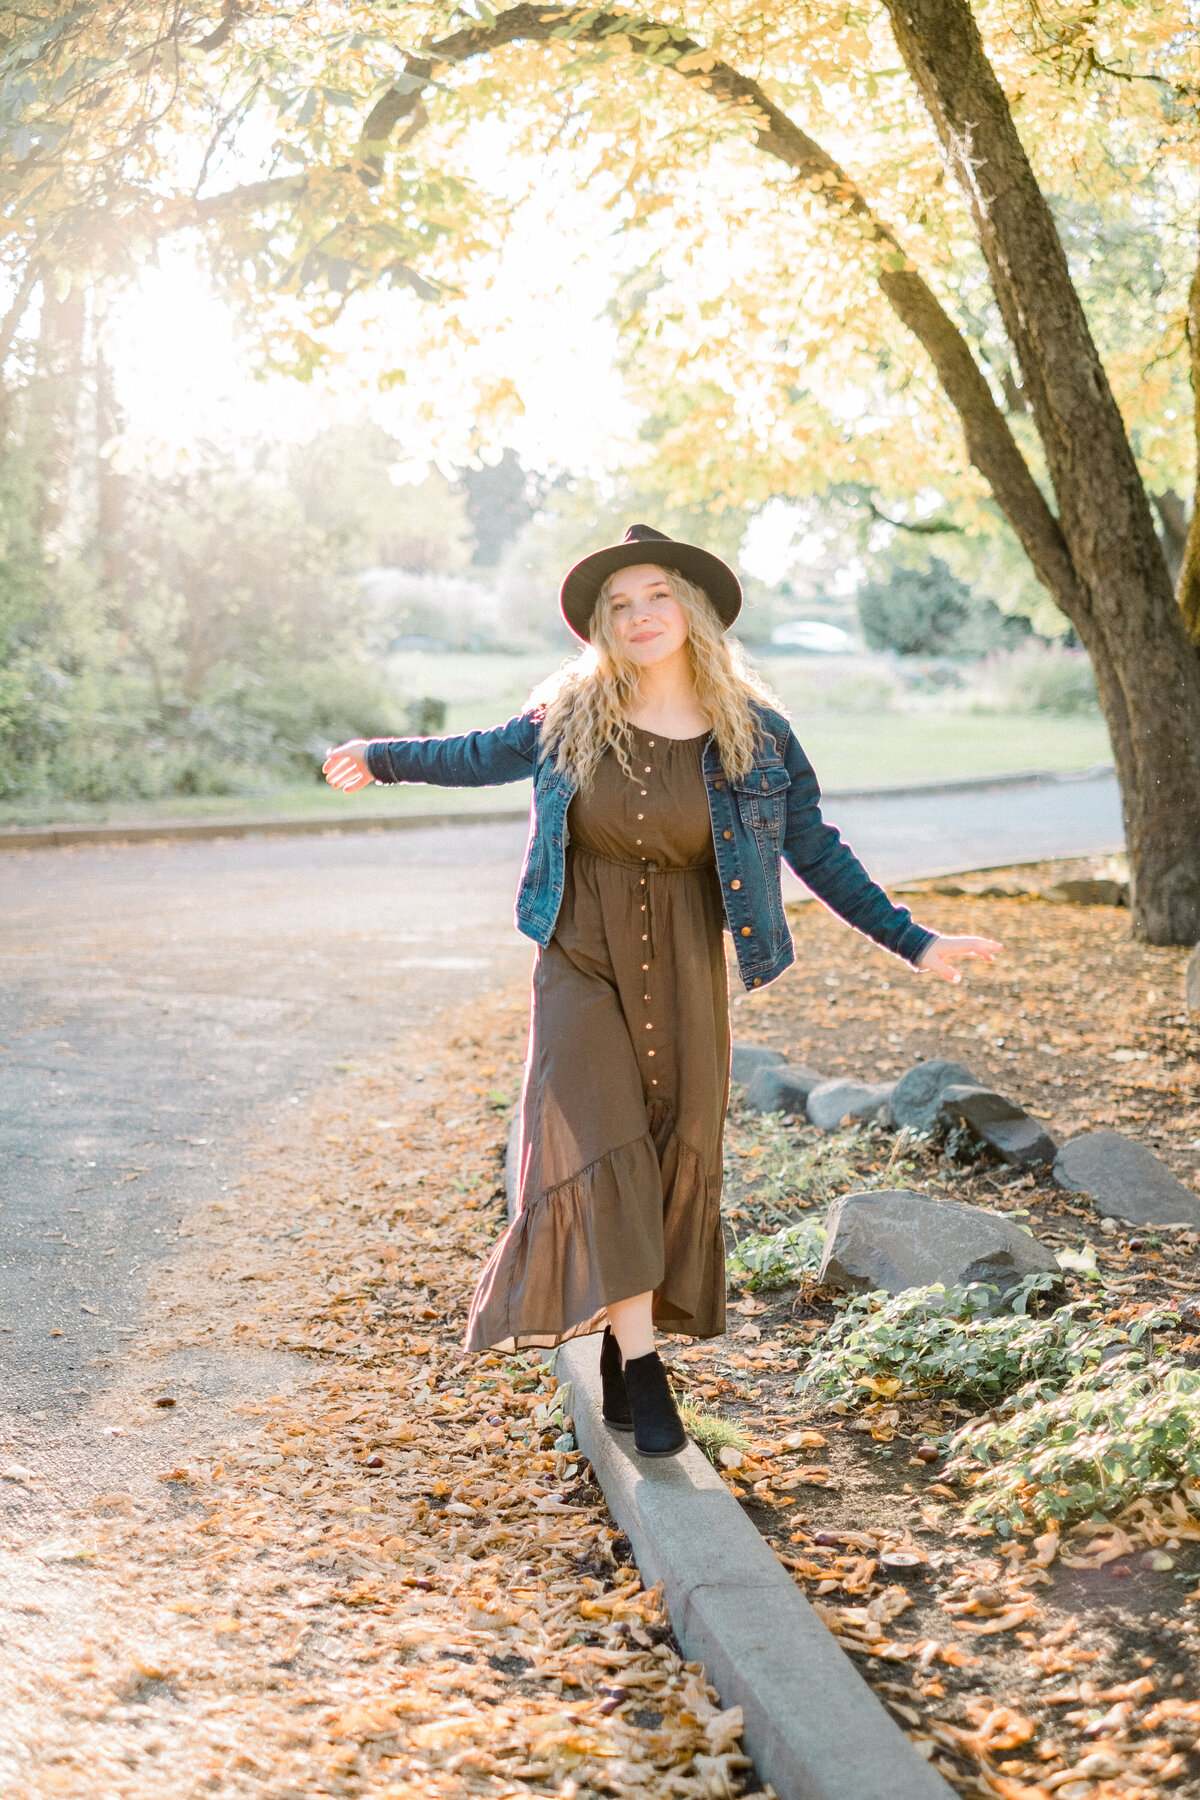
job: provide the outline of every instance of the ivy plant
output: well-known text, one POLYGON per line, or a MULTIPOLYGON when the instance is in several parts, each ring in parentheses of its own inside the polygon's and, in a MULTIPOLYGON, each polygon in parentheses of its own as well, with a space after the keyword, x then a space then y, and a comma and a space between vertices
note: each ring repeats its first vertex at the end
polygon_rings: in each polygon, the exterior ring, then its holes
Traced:
POLYGON ((995 1314, 996 1289, 982 1284, 946 1288, 939 1285, 906 1291, 893 1297, 878 1293, 851 1298, 829 1329, 796 1385, 796 1392, 846 1400, 876 1395, 880 1379, 896 1382, 893 1392, 944 1396, 967 1404, 993 1405, 1032 1382, 1056 1388, 1081 1371, 1097 1366, 1106 1350, 1136 1341, 1168 1315, 1150 1315, 1129 1329, 1087 1322, 1088 1302, 1076 1302, 1035 1317, 1029 1304, 1054 1292, 1054 1277, 1041 1274, 1025 1278, 1006 1298, 1007 1312, 995 1314))

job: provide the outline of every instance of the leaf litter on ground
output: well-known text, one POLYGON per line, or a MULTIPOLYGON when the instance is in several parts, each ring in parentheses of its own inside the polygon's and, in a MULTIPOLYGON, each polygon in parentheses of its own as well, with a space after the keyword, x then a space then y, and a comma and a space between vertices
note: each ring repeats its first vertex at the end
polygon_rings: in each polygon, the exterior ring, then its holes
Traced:
MULTIPOLYGON (((138 1352, 150 1376, 162 1356, 272 1353, 274 1376, 259 1397, 237 1404, 220 1439, 200 1437, 126 1492, 97 1496, 78 1555, 78 1637, 53 1663, 31 1641, 11 1663, 7 1738, 25 1795, 193 1796, 492 1796, 596 1794, 728 1800, 753 1784, 738 1707, 724 1708, 700 1666, 680 1658, 658 1589, 645 1589, 573 1443, 563 1389, 537 1354, 466 1356, 460 1344, 472 1284, 503 1221, 504 1120, 495 1096, 515 1097, 523 1052, 521 1002, 511 995, 478 1003, 449 1047, 408 1038, 400 1051, 349 1071, 273 1140, 258 1144, 239 1188, 191 1219, 188 1258, 160 1280, 157 1323, 138 1352)), ((174 1431, 183 1408, 152 1414, 158 1429, 174 1431)))
MULTIPOLYGON (((835 1172, 836 1192, 904 1185, 1011 1214, 1057 1251, 1069 1305, 1057 1321, 1050 1295, 996 1333, 998 1355, 956 1371, 953 1320, 940 1335, 882 1329, 856 1369, 836 1351, 894 1302, 850 1301, 818 1289, 807 1257, 785 1270, 763 1245, 763 1270, 730 1264, 753 1311, 753 1336, 674 1352, 676 1379, 756 1439, 727 1482, 900 1725, 959 1793, 1011 1800, 1195 1800, 1200 1794, 1200 1484, 1191 1486, 1188 1397, 1147 1391, 1169 1369, 1189 1388, 1200 1349, 1200 1235, 1101 1222, 1087 1196, 1061 1194, 1046 1177, 1012 1170, 958 1132, 921 1140, 868 1125, 825 1137, 800 1120, 767 1122, 781 1135, 780 1161, 808 1158, 809 1180, 791 1203, 765 1169, 757 1189, 741 1172, 763 1164, 764 1121, 741 1113, 734 1097, 726 1156, 729 1241, 782 1236, 780 1213, 821 1223, 818 1163, 835 1172), (1083 1498, 1078 1462, 1121 1445, 1124 1461, 1097 1472, 1085 1517, 1066 1492, 1015 1483, 1021 1504, 1002 1518, 1011 1491, 988 1492, 989 1473, 965 1462, 973 1441, 1030 1455, 1022 1434, 1038 1434, 1059 1487, 1083 1498), (1089 1444, 1054 1407, 1072 1380, 1118 1402, 1089 1444), (1023 1364, 1043 1368, 1040 1394, 1019 1385, 1023 1364), (825 1391, 804 1372, 825 1352, 825 1391), (1142 1409, 1142 1462, 1127 1454, 1142 1409), (770 1192, 772 1211, 755 1212, 755 1192, 770 1192), (957 1432, 961 1468, 947 1462, 957 1432)), ((937 1055, 966 1063, 984 1081, 1016 1096, 1060 1138, 1110 1125, 1148 1143, 1186 1184, 1200 1190, 1200 1031, 1182 1007, 1183 953, 1131 943, 1124 913, 991 899, 942 901, 924 893, 911 902, 923 922, 1000 938, 1006 955, 956 990, 913 979, 814 906, 792 910, 798 962, 770 991, 734 999, 734 1031, 825 1073, 877 1081, 937 1055)))

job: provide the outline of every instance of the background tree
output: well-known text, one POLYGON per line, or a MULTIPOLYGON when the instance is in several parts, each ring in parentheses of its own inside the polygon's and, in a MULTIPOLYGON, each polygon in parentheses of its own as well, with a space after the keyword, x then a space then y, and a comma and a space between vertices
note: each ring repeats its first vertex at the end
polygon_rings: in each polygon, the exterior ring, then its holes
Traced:
POLYGON ((477 469, 469 466, 460 470, 458 480, 475 538, 473 565, 481 569, 493 569, 499 564, 505 550, 533 515, 536 484, 512 447, 506 447, 498 461, 483 461, 477 469))
POLYGON ((894 566, 886 579, 869 581, 859 589, 856 598, 859 618, 867 644, 871 649, 892 650, 907 656, 982 656, 1003 648, 1011 648, 1030 634, 1030 624, 1024 617, 1004 615, 989 598, 976 596, 938 557, 931 557, 923 567, 894 566))
POLYGON ((295 452, 290 460, 289 487, 300 503, 304 518, 341 544, 347 556, 367 566, 394 567, 418 574, 454 574, 469 565, 475 543, 464 497, 436 468, 419 480, 397 479, 405 459, 403 447, 378 425, 363 419, 330 428, 295 452))

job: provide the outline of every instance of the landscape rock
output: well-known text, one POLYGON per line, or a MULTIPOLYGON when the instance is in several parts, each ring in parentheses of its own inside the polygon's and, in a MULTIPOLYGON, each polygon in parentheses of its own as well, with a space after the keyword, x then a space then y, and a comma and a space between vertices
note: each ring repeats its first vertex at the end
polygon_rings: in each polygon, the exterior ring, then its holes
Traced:
POLYGON ((885 1291, 891 1294, 938 1283, 948 1287, 981 1281, 1007 1292, 1029 1273, 1059 1273, 1055 1256, 1015 1222, 961 1202, 936 1199, 913 1189, 850 1193, 832 1204, 827 1221, 828 1236, 818 1281, 853 1292, 885 1291))
POLYGON ((911 1067, 896 1083, 890 1106, 893 1121, 898 1128, 904 1127, 921 1134, 929 1133, 939 1121, 941 1098, 947 1088, 954 1085, 979 1086, 978 1078, 965 1066, 953 1061, 934 1059, 911 1067))
POLYGON ((1189 1011, 1200 1014, 1200 944, 1197 945, 1190 956, 1186 966, 1185 979, 1185 987, 1186 1005, 1189 1011))
POLYGON ((1042 899, 1046 901, 1089 906, 1096 905, 1115 907, 1129 906, 1129 890, 1128 883, 1109 878, 1082 878, 1062 881, 1042 891, 1042 899))
POLYGON ((786 1064, 786 1059, 781 1052, 758 1045, 735 1040, 732 1045, 730 1074, 733 1082, 745 1085, 760 1067, 778 1067, 786 1064))
POLYGON ((746 1110, 762 1113, 785 1113, 805 1117, 808 1098, 812 1090, 823 1083, 825 1078, 818 1073, 798 1065, 783 1064, 782 1066, 762 1065, 750 1077, 744 1100, 746 1110))
POLYGON ((858 1123, 874 1119, 894 1095, 895 1083, 863 1083, 841 1078, 821 1081, 807 1095, 807 1115, 809 1122, 827 1132, 836 1131, 845 1119, 858 1123))
POLYGON ((941 1116, 948 1125, 965 1124, 978 1137, 995 1149, 1006 1162, 1026 1169, 1053 1163, 1058 1147, 1057 1142, 1018 1104, 996 1091, 981 1086, 953 1085, 943 1090, 941 1101, 941 1116))
POLYGON ((1053 1173, 1058 1185, 1073 1192, 1090 1194, 1101 1216, 1116 1218, 1135 1225, 1200 1224, 1200 1196, 1179 1182, 1152 1150, 1114 1130, 1087 1132, 1063 1145, 1055 1159, 1053 1173))

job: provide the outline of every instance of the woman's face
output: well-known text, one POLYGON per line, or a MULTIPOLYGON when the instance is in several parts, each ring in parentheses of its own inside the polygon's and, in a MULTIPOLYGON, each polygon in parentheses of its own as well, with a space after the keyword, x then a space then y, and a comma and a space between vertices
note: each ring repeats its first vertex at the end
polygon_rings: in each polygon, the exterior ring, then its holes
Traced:
POLYGON ((612 631, 631 660, 641 668, 664 662, 682 651, 688 639, 687 620, 682 607, 671 591, 665 572, 655 564, 638 564, 622 570, 612 578, 608 605, 612 631))

